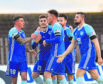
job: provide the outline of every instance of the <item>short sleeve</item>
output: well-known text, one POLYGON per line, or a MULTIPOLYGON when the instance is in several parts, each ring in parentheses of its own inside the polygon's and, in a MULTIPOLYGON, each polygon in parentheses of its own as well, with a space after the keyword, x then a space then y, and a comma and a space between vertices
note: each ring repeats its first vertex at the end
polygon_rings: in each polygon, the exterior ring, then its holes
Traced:
POLYGON ((68 36, 68 37, 72 37, 73 35, 71 29, 67 28, 66 31, 66 32, 68 36))
POLYGON ((12 38, 14 34, 18 34, 18 31, 14 28, 12 28, 9 32, 8 36, 11 38, 11 36, 12 38))
POLYGON ((73 39, 75 40, 76 39, 75 35, 76 27, 73 32, 73 39))
POLYGON ((61 36, 61 26, 58 24, 54 24, 53 28, 53 32, 55 35, 56 36, 61 36))
POLYGON ((90 37, 96 35, 95 31, 92 26, 86 25, 85 28, 85 30, 88 36, 90 37))

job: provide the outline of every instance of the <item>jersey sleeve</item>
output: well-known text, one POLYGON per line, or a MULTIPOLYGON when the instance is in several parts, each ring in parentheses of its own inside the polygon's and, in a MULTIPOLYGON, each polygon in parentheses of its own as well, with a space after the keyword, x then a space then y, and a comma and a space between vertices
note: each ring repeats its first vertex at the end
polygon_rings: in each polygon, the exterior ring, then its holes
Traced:
POLYGON ((96 34, 93 28, 94 27, 87 25, 89 26, 85 26, 85 29, 86 33, 89 37, 96 36, 96 34))
POLYGON ((68 28, 67 30, 66 28, 66 34, 67 32, 68 37, 73 37, 72 31, 68 28))
POLYGON ((18 34, 18 31, 15 29, 11 29, 9 32, 8 37, 11 38, 12 38, 14 34, 18 34))
POLYGON ((53 32, 55 35, 56 36, 61 36, 61 26, 59 24, 55 24, 53 27, 53 32))
POLYGON ((52 25, 48 25, 48 29, 52 29, 52 25))
POLYGON ((76 28, 75 28, 73 32, 73 39, 76 40, 76 38, 74 34, 75 34, 76 28))

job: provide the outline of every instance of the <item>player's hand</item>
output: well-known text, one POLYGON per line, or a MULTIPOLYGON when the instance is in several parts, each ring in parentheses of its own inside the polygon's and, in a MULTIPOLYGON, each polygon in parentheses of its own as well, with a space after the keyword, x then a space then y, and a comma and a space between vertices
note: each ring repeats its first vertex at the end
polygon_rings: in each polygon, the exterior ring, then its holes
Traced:
POLYGON ((42 38, 40 34, 39 33, 37 34, 31 34, 31 38, 33 38, 37 44, 41 39, 42 38))
POLYGON ((30 54, 34 55, 35 56, 38 54, 34 51, 36 50, 29 50, 30 54))
POLYGON ((45 47, 46 45, 46 43, 44 39, 43 44, 45 47))
POLYGON ((56 56, 58 57, 57 62, 57 63, 61 63, 64 59, 64 56, 62 55, 58 55, 60 56, 56 56))
POLYGON ((98 63, 99 65, 103 64, 103 61, 101 57, 99 58, 98 59, 98 63))

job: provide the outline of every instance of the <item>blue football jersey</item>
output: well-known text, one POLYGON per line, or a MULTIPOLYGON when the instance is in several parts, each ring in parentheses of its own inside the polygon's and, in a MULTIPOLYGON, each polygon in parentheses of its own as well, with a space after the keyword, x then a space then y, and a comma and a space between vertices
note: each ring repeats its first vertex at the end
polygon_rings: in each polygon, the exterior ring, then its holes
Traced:
POLYGON ((79 46, 81 55, 84 54, 85 54, 86 51, 93 52, 91 51, 95 51, 96 53, 94 45, 92 41, 90 39, 91 36, 96 35, 95 31, 94 31, 93 27, 87 24, 84 24, 81 29, 78 29, 78 27, 74 30, 73 35, 73 39, 77 40, 77 42, 79 46))
POLYGON ((53 25, 53 27, 52 27, 52 32, 51 32, 50 40, 46 40, 47 43, 49 43, 50 42, 52 44, 51 54, 53 56, 55 55, 56 56, 63 54, 65 50, 65 46, 64 46, 64 32, 62 26, 59 23, 56 23, 53 25), (59 38, 53 41, 52 40, 59 36, 59 38), (50 41, 51 41, 51 42, 50 41))
POLYGON ((51 44, 47 44, 44 48, 43 44, 43 40, 50 39, 51 31, 52 30, 51 27, 48 26, 48 27, 47 31, 43 32, 45 31, 36 31, 34 32, 35 34, 40 33, 40 34, 42 37, 42 38, 37 45, 37 43, 35 43, 34 39, 32 42, 32 48, 35 44, 36 46, 34 47, 38 46, 39 48, 39 54, 38 52, 39 56, 39 59, 46 60, 47 60, 50 55, 51 49, 51 44))
POLYGON ((64 30, 64 37, 65 49, 67 49, 71 42, 69 39, 71 37, 73 37, 72 32, 70 28, 66 27, 64 30))
POLYGON ((14 34, 18 34, 23 38, 25 38, 25 34, 23 30, 20 31, 20 32, 14 27, 12 28, 11 28, 8 35, 9 45, 9 51, 8 60, 10 61, 14 61, 19 62, 26 61, 26 54, 25 49, 25 45, 23 45, 16 41, 13 37, 14 34))

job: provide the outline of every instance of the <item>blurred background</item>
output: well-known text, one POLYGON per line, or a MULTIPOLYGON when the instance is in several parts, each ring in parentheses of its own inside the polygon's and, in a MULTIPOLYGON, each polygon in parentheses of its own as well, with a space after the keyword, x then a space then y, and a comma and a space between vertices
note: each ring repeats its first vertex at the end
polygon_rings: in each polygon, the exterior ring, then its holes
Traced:
MULTIPOLYGON (((72 25, 75 29, 74 23, 73 25, 74 16, 76 12, 85 12, 86 14, 86 23, 92 25, 94 28, 97 34, 99 41, 101 49, 102 56, 103 58, 103 0, 0 0, 0 65, 7 65, 8 55, 8 31, 14 26, 13 21, 13 17, 21 15, 24 16, 25 22, 25 28, 22 30, 24 30, 27 37, 31 35, 36 29, 38 26, 38 18, 40 14, 47 13, 47 11, 51 9, 55 9, 60 13, 65 13, 68 17, 68 25, 72 25)), ((27 61, 29 65, 30 65, 34 64, 37 59, 37 57, 35 57, 27 53, 27 61)), ((78 46, 76 49, 77 53, 76 54, 77 57, 76 61, 78 64, 80 57, 80 55, 78 51, 78 46)), ((31 46, 31 43, 28 43, 29 47, 31 46)))

